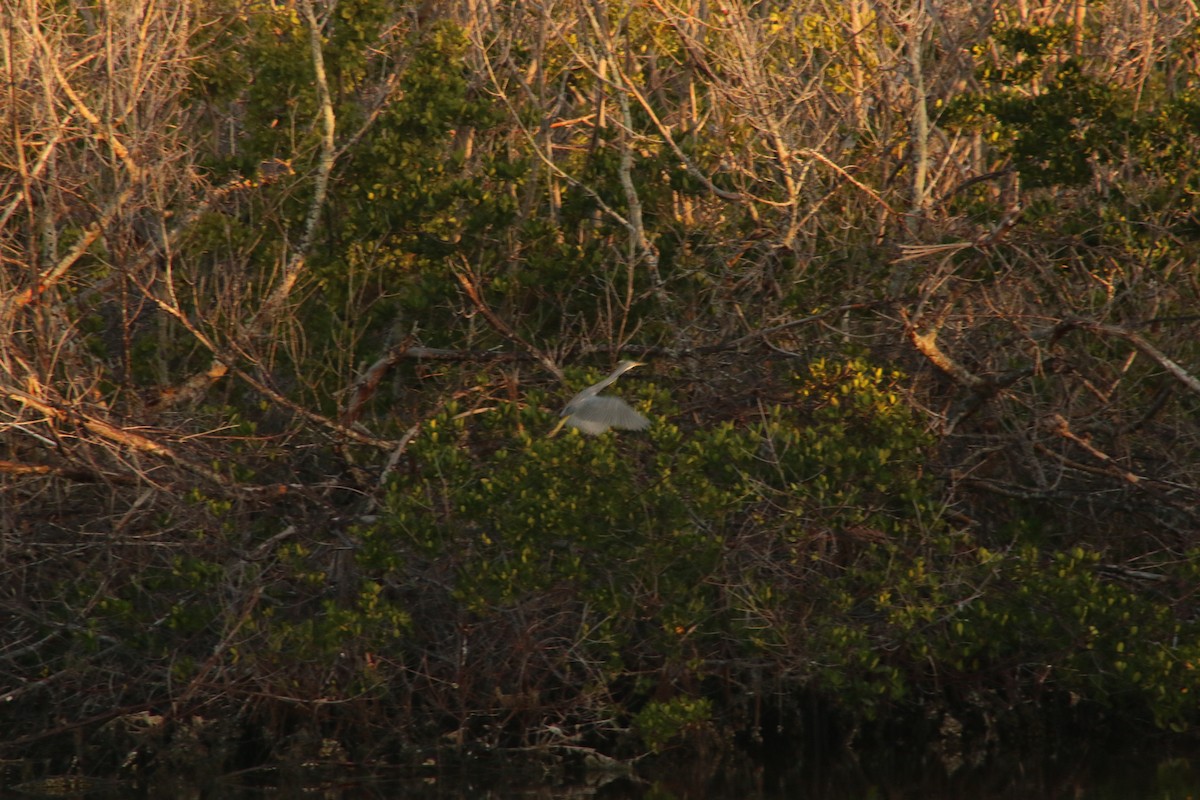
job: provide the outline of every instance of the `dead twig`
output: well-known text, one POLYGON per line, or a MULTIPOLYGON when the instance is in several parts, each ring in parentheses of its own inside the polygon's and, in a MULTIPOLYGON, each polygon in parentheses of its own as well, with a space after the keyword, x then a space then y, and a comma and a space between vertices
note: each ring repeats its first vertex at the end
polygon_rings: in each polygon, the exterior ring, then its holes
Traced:
POLYGON ((550 355, 525 339, 495 313, 485 301, 480 290, 480 280, 464 261, 462 268, 454 271, 455 276, 474 307, 497 333, 525 350, 562 382, 564 375, 557 363, 550 355))
POLYGON ((178 454, 171 448, 144 435, 105 421, 75 409, 69 411, 49 401, 12 387, 0 387, 0 392, 6 397, 35 410, 58 423, 75 423, 85 430, 119 446, 158 457, 182 467, 226 488, 232 485, 229 479, 204 465, 192 461, 178 454))

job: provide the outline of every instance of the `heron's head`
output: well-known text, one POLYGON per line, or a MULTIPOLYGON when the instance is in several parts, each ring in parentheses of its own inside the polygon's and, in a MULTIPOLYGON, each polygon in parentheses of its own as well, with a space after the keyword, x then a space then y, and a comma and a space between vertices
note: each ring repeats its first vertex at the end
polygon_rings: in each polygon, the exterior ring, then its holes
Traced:
POLYGON ((622 360, 617 366, 615 373, 618 374, 622 374, 636 367, 644 366, 645 362, 630 360, 622 360))

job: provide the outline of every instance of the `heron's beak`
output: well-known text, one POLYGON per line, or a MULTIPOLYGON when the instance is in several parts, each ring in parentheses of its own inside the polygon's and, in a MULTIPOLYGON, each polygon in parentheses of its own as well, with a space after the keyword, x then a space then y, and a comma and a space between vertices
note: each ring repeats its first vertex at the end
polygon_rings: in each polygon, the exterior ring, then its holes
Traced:
POLYGON ((547 436, 547 438, 553 438, 561 429, 567 421, 567 417, 563 416, 558 422, 552 430, 547 436))

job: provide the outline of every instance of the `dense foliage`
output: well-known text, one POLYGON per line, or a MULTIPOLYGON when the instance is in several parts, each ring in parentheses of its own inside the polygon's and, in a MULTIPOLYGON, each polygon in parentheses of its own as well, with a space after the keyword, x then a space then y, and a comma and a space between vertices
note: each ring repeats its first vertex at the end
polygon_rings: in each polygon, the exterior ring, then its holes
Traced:
POLYGON ((40 755, 93 772, 163 768, 202 751, 221 768, 285 759, 423 759, 436 747, 517 747, 623 755, 736 743, 785 748, 823 736, 866 747, 898 729, 955 757, 1131 731, 1194 736, 1200 655, 1200 380, 1196 379, 1200 240, 1200 23, 1191 4, 951 4, 938 12, 888 3, 459 3, 452 0, 41 4, 4 1, 0 235, 0 685, 9 726, 4 756, 40 755), (546 436, 570 393, 601 378, 622 353, 651 363, 613 388, 654 421, 647 432, 546 436))

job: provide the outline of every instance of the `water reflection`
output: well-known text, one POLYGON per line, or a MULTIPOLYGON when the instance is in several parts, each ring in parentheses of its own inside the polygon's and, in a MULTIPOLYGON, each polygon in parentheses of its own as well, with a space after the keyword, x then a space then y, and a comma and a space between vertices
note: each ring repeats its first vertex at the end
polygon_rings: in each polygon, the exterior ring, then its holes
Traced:
MULTIPOLYGON (((516 776, 497 769, 459 770, 402 778, 379 771, 318 776, 309 770, 277 775, 266 772, 216 777, 204 782, 163 780, 141 790, 128 786, 72 795, 96 800, 112 798, 267 800, 277 798, 318 798, 326 800, 369 800, 399 798, 450 800, 582 799, 593 800, 959 800, 1179 800, 1200 797, 1200 758, 1151 759, 1125 754, 1084 763, 998 764, 976 769, 962 769, 949 776, 941 769, 915 763, 883 769, 866 768, 851 759, 821 766, 801 763, 771 767, 748 759, 653 764, 625 774, 516 776)), ((22 787, 25 794, 45 794, 22 787)))
POLYGON ((683 771, 654 777, 648 784, 628 793, 598 794, 594 797, 696 800, 703 798, 754 798, 758 800, 801 798, 808 800, 964 800, 1059 800, 1182 800, 1200 797, 1200 759, 1171 759, 1158 762, 1131 756, 1068 764, 1051 762, 1035 766, 1018 762, 991 765, 985 768, 963 769, 949 775, 940 767, 916 763, 879 770, 848 761, 823 770, 804 765, 772 769, 747 764, 738 769, 722 771, 697 781, 683 771))
POLYGON ((1185 800, 1200 797, 1200 758, 1169 758, 1158 761, 1134 754, 1113 754, 1106 758, 1070 763, 1050 761, 1035 766, 1016 761, 947 773, 939 767, 915 763, 870 767, 848 758, 818 766, 802 763, 772 767, 748 758, 663 763, 639 768, 636 772, 561 776, 518 774, 495 765, 426 774, 402 779, 384 772, 352 773, 317 778, 310 770, 288 774, 260 772, 216 777, 199 783, 162 777, 151 786, 99 784, 74 792, 58 784, 27 783, 17 787, 21 794, 10 794, 0 787, 0 798, 37 796, 76 797, 97 800, 136 797, 171 800, 321 798, 328 800, 373 800, 387 798, 413 798, 417 800, 483 800, 583 798, 590 800, 850 800, 1060 800, 1185 800))

